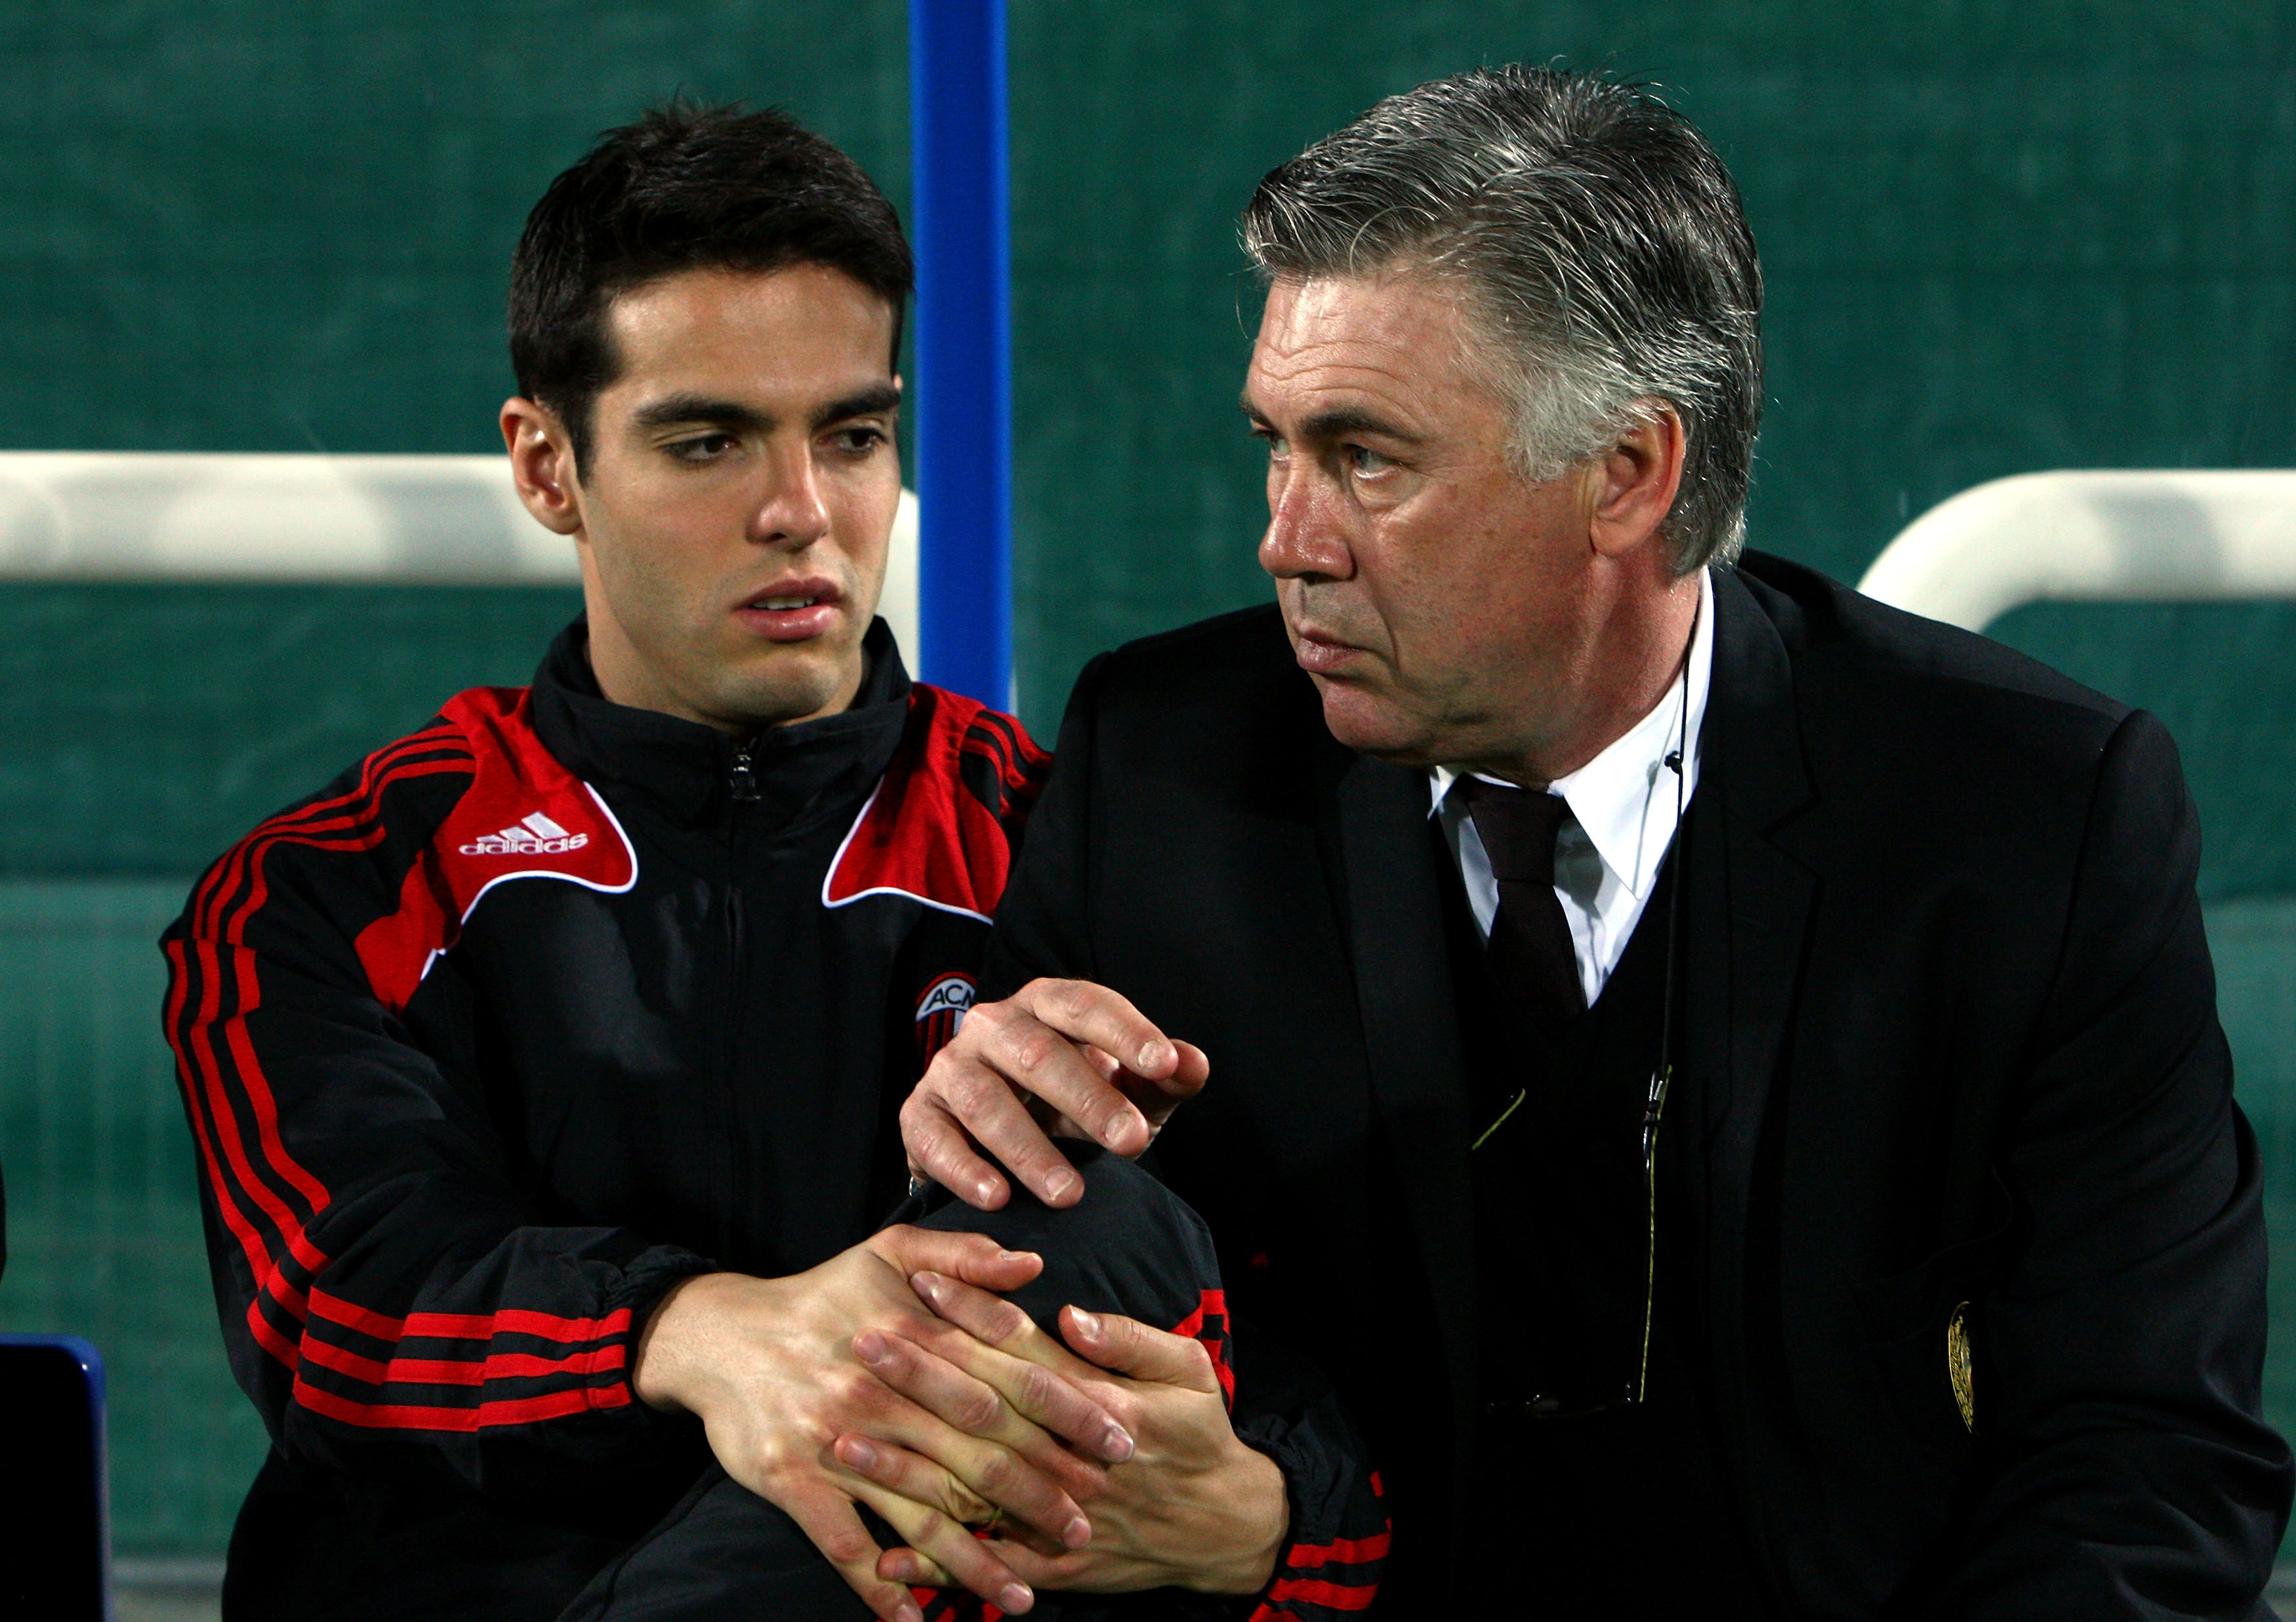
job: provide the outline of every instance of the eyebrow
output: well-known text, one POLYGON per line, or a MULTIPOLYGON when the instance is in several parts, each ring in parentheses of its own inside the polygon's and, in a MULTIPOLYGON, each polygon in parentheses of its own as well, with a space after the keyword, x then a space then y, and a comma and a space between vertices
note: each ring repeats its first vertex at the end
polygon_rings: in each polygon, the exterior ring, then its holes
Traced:
MULTIPOLYGON (((692 423, 708 423, 723 428, 768 431, 775 426, 773 417, 751 406, 729 399, 689 393, 669 396, 640 407, 633 415, 637 427, 650 429, 692 423)), ((893 383, 872 385, 824 406, 811 413, 811 426, 816 429, 840 421, 890 412, 899 406, 902 393, 893 383)))
POLYGON ((709 422, 723 427, 750 429, 770 428, 772 419, 753 408, 734 401, 693 394, 677 394, 647 404, 634 413, 634 422, 642 428, 655 428, 684 423, 709 422))
MULTIPOLYGON (((1390 421, 1368 412, 1344 407, 1313 414, 1300 424, 1300 438, 1314 441, 1328 441, 1362 435, 1371 435, 1411 445, 1423 443, 1423 437, 1399 428, 1390 421)), ((1270 426, 1269 420, 1246 396, 1238 402, 1243 413, 1257 425, 1270 426)))
POLYGON ((1311 440, 1326 441, 1367 434, 1410 444, 1421 443, 1421 437, 1402 429, 1382 418, 1367 412, 1341 408, 1313 414, 1301 423, 1302 436, 1311 440))
POLYGON ((813 414, 813 426, 817 428, 852 418, 888 413, 898 408, 902 399, 900 389, 890 381, 867 387, 821 408, 813 414))

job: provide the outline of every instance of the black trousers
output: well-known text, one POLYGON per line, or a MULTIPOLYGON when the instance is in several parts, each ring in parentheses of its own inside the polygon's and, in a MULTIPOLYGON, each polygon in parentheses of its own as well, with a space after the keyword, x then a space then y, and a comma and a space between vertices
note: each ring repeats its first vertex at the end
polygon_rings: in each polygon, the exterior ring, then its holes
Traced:
MULTIPOLYGON (((1008 1298, 1057 1337, 1056 1315, 1062 1305, 1131 1316, 1154 1326, 1199 1334, 1226 1364, 1225 1314, 1205 1310, 1223 1289, 1209 1231, 1194 1211, 1136 1165, 1083 1147, 1065 1145, 1087 1178, 1086 1196, 1068 1210, 1052 1210, 1018 1189, 1004 1210, 981 1214, 936 1188, 904 1204, 889 1221, 988 1235, 1008 1249, 1038 1252, 1046 1264, 1038 1278, 1008 1298)), ((559 1619, 564 1622, 865 1622, 870 1613, 789 1516, 712 1467, 653 1530, 597 1575, 559 1619)), ((1234 1603, 1168 1589, 1123 1596, 1039 1594, 1032 1617, 1064 1622, 1210 1617, 1232 1610, 1234 1603)), ((979 1615, 979 1602, 955 1590, 923 1606, 928 1621, 979 1615)), ((884 1546, 899 1540, 865 1509, 864 1520, 884 1546)))

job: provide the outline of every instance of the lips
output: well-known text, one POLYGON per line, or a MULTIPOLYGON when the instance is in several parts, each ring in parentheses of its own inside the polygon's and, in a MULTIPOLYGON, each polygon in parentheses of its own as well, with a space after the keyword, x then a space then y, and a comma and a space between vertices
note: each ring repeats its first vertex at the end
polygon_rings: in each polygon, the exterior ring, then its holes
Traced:
POLYGON ((823 635, 835 624, 841 609, 842 594, 834 583, 821 578, 776 581, 737 605, 733 613, 745 628, 766 641, 799 642, 823 635))
POLYGON ((1361 654, 1362 650, 1308 628, 1301 627, 1296 631, 1295 660, 1301 668, 1314 675, 1334 675, 1361 654))

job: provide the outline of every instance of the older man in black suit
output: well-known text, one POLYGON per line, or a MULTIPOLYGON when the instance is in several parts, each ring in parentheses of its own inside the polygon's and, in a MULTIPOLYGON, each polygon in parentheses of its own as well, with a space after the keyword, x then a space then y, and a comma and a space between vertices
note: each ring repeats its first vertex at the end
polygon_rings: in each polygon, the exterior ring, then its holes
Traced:
POLYGON ((996 922, 1002 974, 904 1111, 914 1164, 984 1208, 1009 1195, 1000 1164, 1053 1204, 1090 1197, 1039 1123, 1140 1153, 1212 1224, 1246 1374, 1255 1335, 1312 1355, 1335 1378, 1383 1461, 1395 1535, 1382 1612, 1624 1616, 2078 1618, 2252 1616, 2291 1502, 2289 1453, 2259 1416, 2266 1260, 2254 1141, 2234 1104, 2194 887, 2199 836, 2173 747, 2159 724, 1980 638, 1884 609, 1792 564, 1738 550, 1760 390, 1759 267, 1733 182, 1698 132, 1642 91, 1582 76, 1508 68, 1436 83, 1384 102, 1263 181, 1244 229, 1269 290, 1243 402, 1269 453, 1265 564, 1278 602, 1123 648, 1090 667, 1071 699, 1054 778, 996 922))

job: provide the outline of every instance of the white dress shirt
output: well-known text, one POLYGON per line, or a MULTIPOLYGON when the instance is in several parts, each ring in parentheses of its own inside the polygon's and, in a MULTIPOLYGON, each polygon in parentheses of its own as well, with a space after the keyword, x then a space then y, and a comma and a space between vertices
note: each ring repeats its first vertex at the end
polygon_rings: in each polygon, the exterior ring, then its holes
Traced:
MULTIPOLYGON (((1686 729, 1690 742, 1683 751, 1682 805, 1686 807, 1698 779, 1699 740, 1711 678, 1713 595, 1710 574, 1702 573, 1698 616, 1684 674, 1639 722, 1587 764, 1547 786, 1570 807, 1557 839, 1555 889, 1569 925, 1587 1004, 1592 1007, 1619 962, 1639 919, 1673 836, 1677 811, 1675 775, 1664 764, 1686 729)), ((1498 905, 1497 884, 1463 796, 1449 793, 1460 773, 1439 766, 1430 770, 1432 808, 1459 867, 1478 929, 1487 940, 1498 905)))

